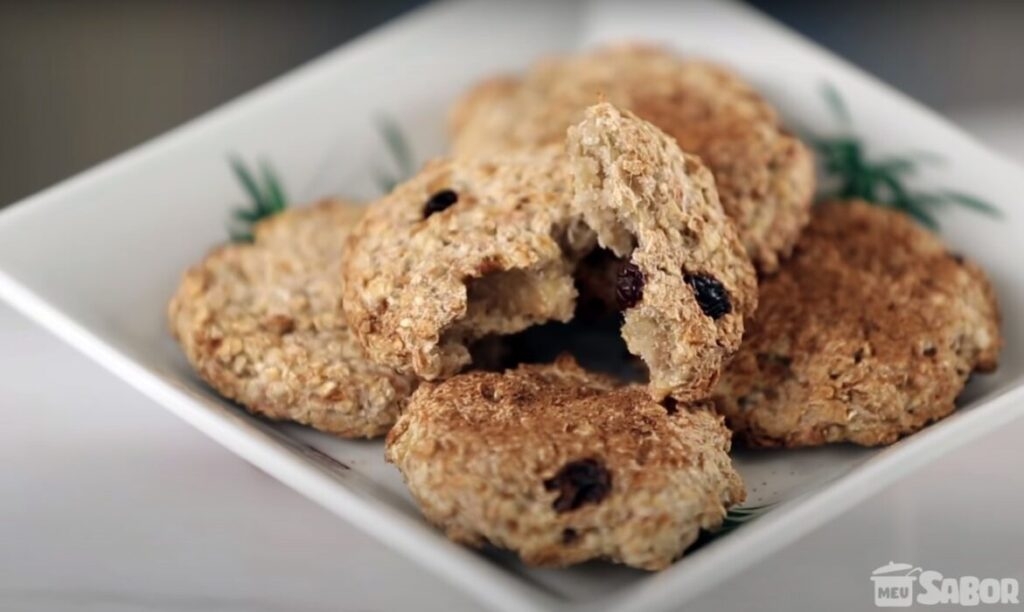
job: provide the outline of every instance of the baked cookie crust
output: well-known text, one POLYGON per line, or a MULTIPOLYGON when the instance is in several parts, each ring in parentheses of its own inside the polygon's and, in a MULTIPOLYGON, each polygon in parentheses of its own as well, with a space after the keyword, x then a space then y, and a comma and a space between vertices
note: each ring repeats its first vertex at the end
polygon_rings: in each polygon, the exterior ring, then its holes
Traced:
POLYGON ((612 380, 585 372, 564 357, 554 364, 524 366, 501 373, 474 372, 421 386, 387 439, 386 458, 398 467, 427 519, 441 528, 452 540, 476 547, 489 544, 515 551, 530 565, 563 566, 600 558, 648 570, 664 569, 695 541, 702 529, 713 530, 721 524, 727 507, 744 500, 744 488, 729 459, 730 433, 706 403, 687 406, 655 403, 641 386, 618 387, 612 380))
POLYGON ((256 225, 253 244, 228 244, 217 249, 187 271, 168 307, 169 326, 196 372, 219 393, 258 414, 279 420, 290 420, 344 437, 377 437, 387 432, 415 387, 416 380, 369 361, 347 325, 341 310, 341 252, 346 236, 365 208, 333 199, 307 208, 290 209, 256 225))
POLYGON ((577 295, 572 276, 574 260, 593 247, 593 234, 574 220, 570 212, 571 184, 561 145, 541 150, 503 154, 491 158, 434 160, 419 174, 370 207, 348 242, 345 271, 345 313, 373 360, 428 380, 451 377, 471 362, 470 344, 489 335, 508 335, 547 321, 567 321, 572 318, 577 295))
POLYGON ((860 201, 819 204, 793 256, 777 274, 761 282, 760 307, 748 326, 742 347, 725 370, 713 399, 740 441, 759 447, 799 447, 846 441, 868 446, 888 444, 950 414, 971 373, 995 370, 1001 343, 995 291, 979 267, 946 250, 939 239, 901 214, 860 201))

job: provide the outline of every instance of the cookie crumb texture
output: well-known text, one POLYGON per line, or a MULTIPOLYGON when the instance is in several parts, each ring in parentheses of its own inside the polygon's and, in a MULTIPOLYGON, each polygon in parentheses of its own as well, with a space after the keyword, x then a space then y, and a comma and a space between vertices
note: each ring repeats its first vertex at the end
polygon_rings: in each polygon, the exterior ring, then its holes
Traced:
POLYGON ((583 371, 570 359, 562 358, 554 364, 522 366, 502 374, 478 372, 459 375, 442 383, 424 383, 387 439, 386 458, 398 467, 426 517, 454 540, 477 548, 489 544, 515 551, 530 565, 564 566, 600 558, 648 570, 662 569, 682 555, 703 530, 714 530, 722 523, 727 507, 745 499, 744 487, 729 458, 730 433, 707 403, 676 407, 672 412, 652 400, 641 386, 618 387, 612 380, 583 371))
POLYGON ((471 89, 453 108, 450 123, 456 152, 472 155, 562 141, 566 128, 581 121, 584 109, 601 99, 637 114, 673 137, 684 151, 698 155, 714 174, 724 210, 736 224, 741 241, 758 268, 767 272, 777 268, 780 260, 789 254, 808 218, 814 192, 813 157, 805 145, 784 130, 775 110, 741 79, 724 68, 702 61, 680 59, 667 49, 642 44, 624 44, 599 49, 586 54, 551 58, 539 62, 523 75, 492 78, 471 89))
POLYGON ((573 315, 577 295, 572 276, 574 260, 592 247, 593 235, 570 219, 571 184, 561 146, 528 153, 507 154, 487 159, 436 160, 389 195, 372 204, 350 240, 345 271, 345 310, 348 319, 373 360, 429 380, 452 376, 472 361, 468 345, 489 335, 507 335, 547 321, 568 321, 573 315))
POLYGON ((220 247, 186 272, 169 306, 170 328, 195 370, 217 392, 257 413, 271 418, 298 422, 344 437, 372 437, 385 435, 415 387, 415 380, 369 362, 347 325, 341 312, 340 255, 346 235, 362 213, 362 207, 339 201, 326 201, 311 207, 289 210, 256 225, 254 244, 231 244, 220 247))
POLYGON ((650 392, 657 400, 670 395, 686 401, 708 396, 724 363, 739 348, 746 318, 757 306, 757 283, 755 271, 733 226, 720 205, 711 173, 695 157, 682 152, 674 140, 646 121, 604 102, 587 109, 582 122, 568 130, 568 147, 574 183, 574 210, 596 234, 598 243, 626 261, 618 275, 616 296, 623 315, 622 334, 631 352, 642 359, 650 371, 650 392))
POLYGON ((775 275, 764 280, 760 290, 760 306, 749 325, 743 345, 723 374, 713 398, 738 438, 755 447, 799 447, 846 441, 868 446, 888 444, 950 414, 970 374, 995 370, 1001 343, 998 311, 993 288, 979 267, 947 252, 939 239, 900 214, 861 202, 818 204, 792 259, 775 275))

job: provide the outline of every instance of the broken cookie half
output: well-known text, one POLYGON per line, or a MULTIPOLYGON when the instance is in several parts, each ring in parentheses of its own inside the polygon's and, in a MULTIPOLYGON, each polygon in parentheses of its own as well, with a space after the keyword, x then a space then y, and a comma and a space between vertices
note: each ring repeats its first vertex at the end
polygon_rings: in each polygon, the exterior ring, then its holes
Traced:
POLYGON ((571 186, 562 146, 480 159, 437 159, 389 195, 371 205, 349 243, 347 251, 345 309, 347 317, 371 357, 378 362, 429 380, 450 377, 471 362, 469 345, 483 337, 508 335, 547 321, 567 321, 573 316, 576 294, 572 275, 575 259, 593 246, 593 235, 574 220, 570 210, 571 186))
POLYGON ((569 130, 567 147, 574 181, 573 209, 596 234, 599 244, 624 261, 618 271, 615 294, 623 315, 622 334, 631 353, 640 357, 650 370, 650 392, 657 400, 669 395, 686 401, 706 397, 728 358, 740 347, 745 318, 753 313, 757 303, 757 283, 754 269, 732 224, 721 208, 712 175, 696 157, 683 153, 674 140, 649 123, 604 102, 587 109, 583 121, 569 130))

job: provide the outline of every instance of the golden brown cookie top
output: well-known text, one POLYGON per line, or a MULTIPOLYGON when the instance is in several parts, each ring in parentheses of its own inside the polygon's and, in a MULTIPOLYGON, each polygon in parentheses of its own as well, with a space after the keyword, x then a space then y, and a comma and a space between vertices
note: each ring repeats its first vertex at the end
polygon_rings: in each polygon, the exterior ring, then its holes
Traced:
POLYGON ((728 505, 743 501, 743 487, 728 458, 730 433, 706 405, 658 404, 639 386, 616 386, 612 380, 583 371, 570 359, 562 358, 556 364, 523 366, 503 373, 471 372, 437 384, 425 382, 388 438, 387 458, 399 468, 426 515, 458 541, 476 545, 487 542, 517 551, 528 564, 565 565, 593 558, 606 558, 638 567, 657 570, 671 563, 697 536, 700 530, 718 527, 728 505))
POLYGON ((385 434, 415 386, 415 380, 370 363, 348 329, 341 309, 340 256, 347 235, 364 208, 334 199, 306 208, 290 209, 258 224, 254 229, 254 244, 231 244, 220 247, 186 272, 168 310, 171 330, 198 374, 221 394, 271 418, 292 420, 343 436, 370 437, 385 434))
POLYGON ((569 129, 568 148, 574 176, 574 209, 595 232, 599 243, 627 261, 618 274, 617 291, 624 318, 622 332, 630 351, 643 359, 650 372, 650 390, 655 399, 670 395, 683 400, 706 398, 723 364, 738 347, 743 334, 744 320, 757 306, 757 283, 754 270, 731 222, 722 211, 711 174, 696 157, 682 153, 675 141, 651 124, 603 102, 587 109, 581 122, 569 129))
POLYGON ((951 412, 970 372, 994 370, 1001 344, 998 311, 993 288, 977 266, 947 251, 938 238, 899 213, 861 202, 819 204, 792 257, 777 274, 762 281, 759 308, 749 326, 742 347, 723 374, 714 399, 740 437, 757 446, 802 446, 847 440, 867 445, 888 444, 951 412))
MULTIPOLYGON (((424 383, 425 390, 417 400, 417 408, 429 412, 432 420, 443 419, 445 423, 439 425, 447 435, 471 437, 485 445, 509 434, 511 424, 516 424, 516 435, 523 435, 517 429, 526 422, 540 426, 535 430, 539 438, 551 435, 550 427, 540 425, 546 421, 561 421, 571 414, 579 422, 594 425, 593 434, 611 437, 651 425, 641 411, 619 410, 632 404, 658 405, 648 398, 638 400, 632 397, 639 386, 624 394, 624 387, 612 377, 586 371, 577 365, 571 357, 562 356, 553 364, 529 364, 502 373, 478 371, 465 373, 441 383, 424 383), (604 431, 606 417, 615 422, 604 431), (614 409, 615 414, 601 415, 604 411, 614 409)), ((565 441, 574 440, 575 432, 571 429, 554 433, 565 441)))
POLYGON ((578 55, 548 58, 537 63, 521 77, 493 77, 468 93, 454 107, 451 120, 455 151, 461 154, 476 154, 559 142, 568 126, 580 121, 583 110, 601 99, 632 111, 674 137, 683 150, 700 156, 714 174, 726 213, 734 220, 748 254, 763 271, 772 271, 791 249, 807 219, 814 192, 813 157, 807 148, 783 129, 774 110, 755 91, 732 72, 706 61, 681 59, 665 49, 647 45, 628 44, 608 47, 578 55))

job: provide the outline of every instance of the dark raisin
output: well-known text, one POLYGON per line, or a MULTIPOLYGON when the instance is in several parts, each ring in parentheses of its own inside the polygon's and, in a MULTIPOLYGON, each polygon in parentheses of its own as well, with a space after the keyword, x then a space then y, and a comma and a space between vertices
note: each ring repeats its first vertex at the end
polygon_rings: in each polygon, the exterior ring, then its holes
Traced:
POLYGON ((662 405, 666 410, 669 415, 673 415, 677 413, 678 409, 677 400, 674 398, 669 396, 662 401, 662 405))
POLYGON ((574 542, 578 537, 578 533, 574 529, 570 528, 565 528, 562 533, 562 540, 563 544, 570 544, 574 542))
POLYGON ((275 314, 267 318, 264 322, 264 326, 273 333, 282 335, 290 333, 295 330, 295 322, 293 318, 283 314, 275 314))
POLYGON ((424 219, 434 214, 445 210, 457 202, 458 196, 456 192, 450 189, 446 189, 437 192, 431 196, 424 206, 424 219))
POLYGON ((853 355, 853 359, 855 364, 859 364, 863 360, 865 352, 863 348, 859 348, 853 355))
POLYGON ((962 254, 951 252, 949 254, 950 258, 954 260, 954 262, 960 265, 964 265, 965 259, 962 254))
POLYGON ((932 357, 936 355, 937 351, 936 347, 932 346, 927 346, 922 352, 923 355, 927 357, 932 357))
POLYGON ((628 262, 620 269, 616 279, 616 299, 620 309, 627 309, 636 305, 643 298, 644 277, 643 273, 635 263, 628 262))
POLYGON ((721 282, 712 276, 701 274, 684 274, 684 281, 691 286, 698 304, 705 315, 717 320, 725 315, 730 313, 732 309, 731 300, 728 292, 721 282))
POLYGON ((544 481, 544 488, 548 491, 558 491, 558 495, 552 506, 555 511, 561 513, 575 510, 588 503, 599 503, 607 495, 611 488, 611 473, 596 459, 584 459, 567 463, 553 478, 544 481))
POLYGON ((483 398, 488 401, 493 402, 497 400, 497 392, 493 384, 489 382, 485 382, 480 385, 479 390, 483 398))

